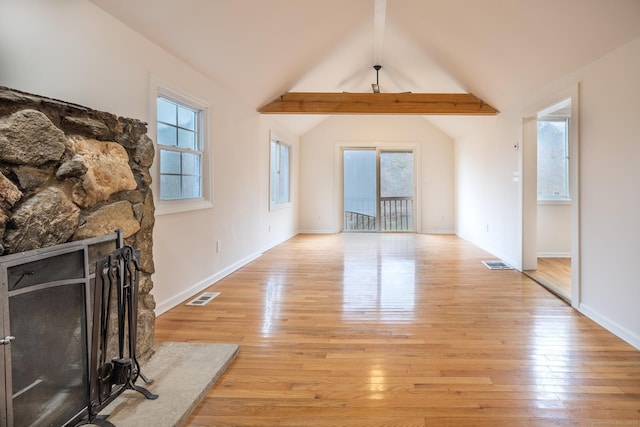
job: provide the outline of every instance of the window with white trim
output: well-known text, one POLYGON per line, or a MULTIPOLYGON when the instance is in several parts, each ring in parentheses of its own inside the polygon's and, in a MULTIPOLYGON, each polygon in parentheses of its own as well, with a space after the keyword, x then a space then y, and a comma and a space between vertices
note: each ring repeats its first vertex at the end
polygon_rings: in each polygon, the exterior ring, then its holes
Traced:
POLYGON ((182 200, 195 200, 204 198, 203 186, 204 166, 203 156, 204 152, 203 123, 204 118, 203 109, 198 106, 159 93, 157 99, 157 142, 159 150, 159 197, 161 201, 182 200))
POLYGON ((270 208, 276 207, 290 203, 290 167, 291 147, 276 138, 272 137, 270 147, 270 208))

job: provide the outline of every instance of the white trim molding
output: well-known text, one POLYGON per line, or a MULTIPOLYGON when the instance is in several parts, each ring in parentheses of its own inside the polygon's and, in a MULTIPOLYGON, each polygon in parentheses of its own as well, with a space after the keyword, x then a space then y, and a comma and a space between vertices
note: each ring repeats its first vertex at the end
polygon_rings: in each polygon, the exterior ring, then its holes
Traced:
POLYGON ((578 310, 587 317, 631 345, 640 350, 640 337, 632 332, 621 326, 615 322, 593 310, 585 304, 580 304, 578 310))

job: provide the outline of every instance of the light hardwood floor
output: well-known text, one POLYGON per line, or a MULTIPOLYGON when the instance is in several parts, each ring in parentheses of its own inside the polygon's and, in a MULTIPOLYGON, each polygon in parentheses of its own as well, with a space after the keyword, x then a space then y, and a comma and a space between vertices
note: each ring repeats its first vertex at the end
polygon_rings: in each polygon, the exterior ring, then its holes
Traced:
POLYGON ((540 257, 537 261, 537 270, 529 270, 524 272, 526 274, 541 284, 560 297, 569 302, 571 301, 571 258, 548 258, 540 257))
POLYGON ((191 426, 640 426, 640 352, 580 314, 518 271, 490 270, 480 263, 491 256, 457 237, 404 234, 341 234, 333 235, 299 235, 207 289, 222 293, 205 307, 180 306, 157 318, 156 341, 224 342, 240 344, 240 354, 188 421, 191 426))

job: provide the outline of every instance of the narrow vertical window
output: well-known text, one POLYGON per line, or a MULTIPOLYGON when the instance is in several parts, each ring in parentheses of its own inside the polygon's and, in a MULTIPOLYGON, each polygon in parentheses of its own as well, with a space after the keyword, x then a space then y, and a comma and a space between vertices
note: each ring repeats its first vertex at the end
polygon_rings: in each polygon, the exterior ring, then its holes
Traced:
POLYGON ((161 94, 157 99, 157 141, 159 149, 160 193, 160 200, 175 200, 198 199, 203 197, 203 148, 202 125, 203 115, 201 109, 183 102, 172 99, 161 94))
POLYGON ((290 146, 272 137, 270 152, 270 206, 273 207, 286 204, 290 202, 290 160, 291 150, 290 146))
POLYGON ((538 181, 537 185, 538 191, 538 200, 570 200, 569 185, 569 118, 563 117, 546 117, 538 120, 537 130, 538 136, 538 181))

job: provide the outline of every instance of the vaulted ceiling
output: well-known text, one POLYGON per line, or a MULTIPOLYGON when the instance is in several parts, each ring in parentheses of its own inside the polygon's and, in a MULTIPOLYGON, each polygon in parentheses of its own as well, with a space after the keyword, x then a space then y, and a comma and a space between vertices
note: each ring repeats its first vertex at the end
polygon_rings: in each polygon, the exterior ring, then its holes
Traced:
MULTIPOLYGON (((285 92, 371 92, 371 86, 376 80, 375 64, 383 65, 379 75, 381 92, 454 93, 472 93, 499 110, 507 108, 538 87, 587 65, 608 52, 640 36, 640 1, 635 0, 136 0, 89 0, 104 10, 245 100, 257 109, 285 92)), ((323 117, 297 116, 282 118, 295 132, 303 132, 323 117)), ((452 136, 456 135, 460 118, 442 118, 429 116, 430 120, 452 136)))

